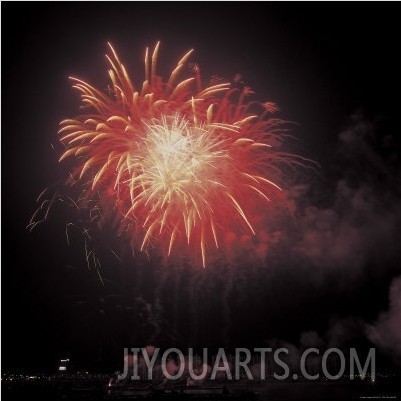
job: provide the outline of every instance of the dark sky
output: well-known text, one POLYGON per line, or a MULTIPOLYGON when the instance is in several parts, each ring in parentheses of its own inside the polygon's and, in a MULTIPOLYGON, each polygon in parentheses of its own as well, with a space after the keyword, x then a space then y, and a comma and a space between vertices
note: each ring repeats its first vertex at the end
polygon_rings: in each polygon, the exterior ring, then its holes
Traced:
MULTIPOLYGON (((398 12, 395 3, 220 3, 155 3, 151 2, 47 3, 2 2, 2 367, 39 367, 53 369, 59 356, 72 355, 77 364, 113 363, 124 346, 142 346, 151 341, 157 346, 257 346, 273 338, 298 344, 302 332, 314 331, 329 344, 337 327, 357 328, 361 344, 373 343, 390 353, 392 338, 378 339, 366 327, 401 327, 388 302, 390 284, 401 274, 397 237, 400 233, 400 181, 399 110, 400 77, 398 12), (243 261, 227 272, 227 266, 217 267, 206 273, 170 266, 171 273, 160 272, 157 260, 139 256, 119 263, 104 255, 103 286, 94 270, 89 271, 85 264, 82 245, 78 239, 68 248, 65 236, 66 211, 56 209, 45 223, 31 233, 25 228, 36 207, 36 197, 46 186, 57 183, 66 174, 50 144, 57 142, 58 121, 78 113, 78 99, 66 78, 71 74, 104 88, 107 78, 104 58, 107 40, 113 43, 137 83, 143 80, 142 59, 146 45, 153 46, 161 39, 161 72, 166 74, 186 49, 195 48, 194 60, 201 65, 203 77, 216 75, 231 78, 238 72, 263 100, 273 100, 280 106, 282 118, 296 122, 292 132, 300 139, 299 150, 322 165, 319 175, 298 189, 303 194, 296 197, 298 220, 297 235, 278 229, 285 239, 273 246, 269 263, 251 264, 243 261), (388 320, 380 325, 379 312, 388 310, 388 320)), ((104 239, 99 239, 100 255, 103 251, 104 239)))

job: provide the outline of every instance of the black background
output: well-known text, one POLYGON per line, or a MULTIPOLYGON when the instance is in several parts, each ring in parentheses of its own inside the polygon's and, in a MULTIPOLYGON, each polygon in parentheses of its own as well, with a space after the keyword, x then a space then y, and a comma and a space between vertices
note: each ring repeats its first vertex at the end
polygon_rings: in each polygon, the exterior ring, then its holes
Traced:
MULTIPOLYGON (((101 290, 95 271, 88 271, 82 259, 82 247, 66 247, 63 218, 58 215, 30 234, 26 227, 36 207, 36 196, 50 183, 56 182, 64 174, 50 145, 56 142, 59 121, 77 113, 78 97, 70 87, 67 76, 74 75, 104 88, 107 79, 104 58, 107 40, 112 42, 137 83, 143 79, 143 56, 145 47, 161 40, 160 71, 164 76, 187 49, 195 48, 194 60, 201 65, 203 78, 215 74, 230 78, 238 72, 262 99, 267 98, 279 103, 282 118, 297 122, 294 133, 301 138, 302 149, 321 165, 324 177, 320 183, 329 198, 337 175, 335 149, 339 132, 347 126, 353 113, 360 112, 369 120, 379 122, 379 132, 392 132, 392 145, 398 152, 400 75, 399 48, 399 18, 396 3, 288 3, 186 2, 174 3, 138 2, 42 3, 2 2, 2 338, 3 367, 37 367, 53 369, 58 358, 75 351, 77 363, 91 364, 98 359, 98 326, 84 323, 87 315, 104 312, 104 292, 110 295, 115 289, 101 290), (78 299, 93 303, 93 307, 84 310, 70 306, 78 299)), ((396 260, 383 276, 366 278, 353 295, 339 296, 330 304, 331 294, 325 295, 322 302, 316 302, 322 292, 313 293, 301 308, 315 311, 308 319, 305 312, 299 319, 272 319, 272 335, 291 339, 312 325, 324 329, 323 317, 331 313, 345 314, 351 298, 354 302, 352 311, 373 322, 379 311, 387 308, 388 285, 399 268, 396 260)), ((309 290, 305 285, 279 277, 273 282, 284 292, 287 285, 305 295, 309 290)), ((154 276, 143 273, 142 297, 146 299, 147 287, 154 276)), ((296 314, 298 306, 283 308, 296 314)), ((246 338, 239 329, 233 337, 246 338)), ((109 331, 118 330, 110 319, 109 331)), ((134 326, 123 326, 125 331, 135 330, 134 326)), ((255 324, 255 330, 266 328, 255 324)))

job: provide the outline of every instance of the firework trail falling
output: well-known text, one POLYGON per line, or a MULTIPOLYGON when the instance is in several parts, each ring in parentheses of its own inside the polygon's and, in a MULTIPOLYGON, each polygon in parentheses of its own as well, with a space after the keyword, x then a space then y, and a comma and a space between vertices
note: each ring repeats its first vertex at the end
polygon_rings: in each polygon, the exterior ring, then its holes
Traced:
POLYGON ((166 81, 157 75, 159 42, 151 55, 147 48, 145 58, 145 80, 140 88, 136 88, 111 44, 107 58, 111 84, 105 93, 78 78, 71 78, 73 85, 81 94, 82 114, 75 118, 61 121, 60 141, 66 148, 59 161, 73 157, 75 165, 67 184, 81 187, 81 195, 75 202, 81 208, 91 208, 91 218, 101 226, 106 220, 117 222, 117 232, 128 234, 132 248, 141 250, 156 245, 168 256, 175 248, 181 250, 188 247, 201 256, 203 265, 206 266, 206 251, 220 246, 227 231, 255 234, 260 213, 270 201, 281 198, 282 165, 302 165, 302 159, 276 150, 275 146, 282 143, 285 134, 280 120, 267 117, 278 108, 272 103, 247 102, 247 98, 252 92, 249 87, 219 83, 202 89, 199 65, 191 64, 190 77, 183 80, 179 78, 193 50, 183 56, 166 81))

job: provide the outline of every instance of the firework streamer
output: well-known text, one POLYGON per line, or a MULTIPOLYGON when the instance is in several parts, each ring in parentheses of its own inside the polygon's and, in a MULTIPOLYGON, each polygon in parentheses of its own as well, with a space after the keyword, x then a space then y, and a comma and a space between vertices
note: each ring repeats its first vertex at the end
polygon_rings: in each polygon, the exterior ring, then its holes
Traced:
POLYGON ((231 294, 233 286, 234 273, 236 266, 228 267, 223 270, 226 276, 226 280, 222 296, 222 316, 223 320, 222 325, 223 327, 222 336, 224 343, 225 348, 228 349, 230 345, 230 339, 231 319, 230 300, 229 298, 231 294))
POLYGON ((202 287, 203 281, 202 272, 198 270, 199 271, 192 272, 188 285, 188 298, 190 306, 190 316, 189 314, 191 331, 190 336, 190 344, 193 344, 193 346, 198 346, 198 337, 200 333, 201 328, 199 324, 199 315, 201 311, 199 299, 201 295, 199 290, 197 290, 197 285, 202 287))
POLYGON ((59 161, 69 160, 75 165, 66 184, 81 190, 74 202, 80 208, 86 209, 91 217, 91 224, 99 228, 112 228, 117 236, 126 236, 133 250, 149 251, 157 247, 165 255, 196 255, 205 268, 207 254, 213 253, 213 249, 224 249, 224 236, 228 231, 255 235, 259 229, 261 213, 268 213, 270 201, 284 200, 282 186, 285 181, 286 166, 296 167, 305 165, 304 158, 279 150, 287 134, 280 119, 269 117, 278 108, 271 102, 260 103, 247 100, 254 92, 237 79, 232 83, 217 82, 203 89, 199 65, 193 63, 188 76, 183 77, 192 49, 182 57, 167 79, 163 80, 157 73, 159 42, 151 54, 147 48, 145 55, 145 81, 136 87, 111 44, 106 58, 109 66, 110 85, 107 91, 102 91, 79 78, 71 78, 73 85, 81 94, 82 112, 77 117, 61 121, 60 141, 64 148, 59 161))
POLYGON ((172 291, 171 297, 172 295, 172 327, 174 332, 179 332, 178 325, 178 321, 181 310, 180 293, 181 287, 186 288, 183 284, 183 275, 176 271, 173 276, 172 291))

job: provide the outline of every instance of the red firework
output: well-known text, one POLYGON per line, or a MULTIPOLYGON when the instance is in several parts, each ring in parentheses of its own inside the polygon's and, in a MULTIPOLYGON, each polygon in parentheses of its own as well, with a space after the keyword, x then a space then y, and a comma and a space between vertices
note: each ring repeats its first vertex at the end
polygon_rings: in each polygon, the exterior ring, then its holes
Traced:
POLYGON ((83 114, 61 122, 60 141, 67 148, 59 159, 74 158, 75 167, 70 184, 82 186, 83 194, 76 202, 79 207, 92 207, 100 223, 107 217, 118 223, 118 232, 126 232, 130 237, 132 246, 142 250, 155 243, 169 255, 174 248, 194 246, 201 252, 203 265, 205 267, 207 249, 218 247, 228 231, 255 234, 261 209, 272 200, 278 199, 282 190, 278 184, 282 179, 280 165, 294 162, 293 156, 279 152, 274 148, 284 140, 280 120, 267 117, 277 109, 273 103, 247 102, 247 96, 252 92, 248 87, 219 83, 202 89, 199 66, 193 64, 188 77, 183 80, 179 79, 193 50, 183 56, 166 81, 157 75, 158 43, 151 56, 146 48, 145 63, 145 80, 140 88, 135 87, 123 64, 110 43, 107 58, 111 83, 108 90, 104 92, 77 78, 70 78, 81 94, 83 114))

